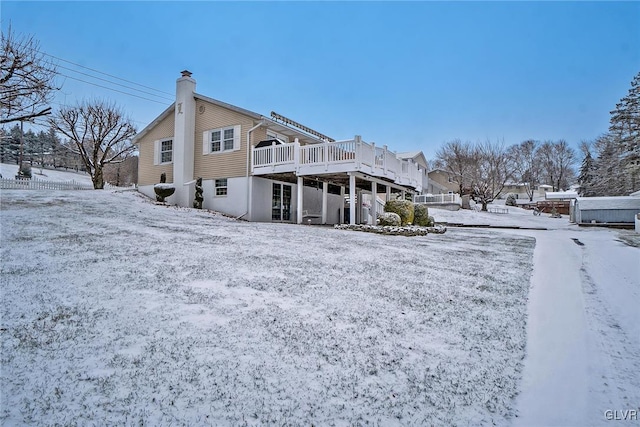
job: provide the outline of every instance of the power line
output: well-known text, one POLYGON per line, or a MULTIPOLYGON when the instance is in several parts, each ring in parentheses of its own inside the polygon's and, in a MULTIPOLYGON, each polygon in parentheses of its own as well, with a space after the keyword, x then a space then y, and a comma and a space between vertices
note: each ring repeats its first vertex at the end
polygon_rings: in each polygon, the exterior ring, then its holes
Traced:
POLYGON ((157 100, 155 100, 123 91, 94 83, 64 74, 60 73, 62 76, 81 82, 109 90, 123 94, 135 97, 160 104, 166 105, 166 102, 162 102, 157 100))
POLYGON ((61 61, 83 68, 109 77, 142 87, 153 91, 161 93, 166 95, 173 96, 173 94, 168 92, 163 91, 147 86, 107 73, 79 64, 73 62, 41 51, 36 51, 38 52, 61 61))
MULTIPOLYGON (((57 67, 61 68, 83 75, 112 84, 129 89, 160 98, 171 102, 174 100, 171 98, 166 98, 166 97, 149 92, 145 91, 129 86, 125 85, 95 76, 90 74, 75 70, 71 68, 58 65, 57 67)), ((62 75, 64 74, 59 73, 62 75)))

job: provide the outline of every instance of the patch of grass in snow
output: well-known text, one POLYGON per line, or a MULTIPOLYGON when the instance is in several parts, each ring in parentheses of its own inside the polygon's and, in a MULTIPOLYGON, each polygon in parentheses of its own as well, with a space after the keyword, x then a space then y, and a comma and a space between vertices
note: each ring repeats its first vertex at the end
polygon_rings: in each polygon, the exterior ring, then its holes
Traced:
POLYGON ((72 203, 64 205, 49 204, 45 196, 30 202, 31 221, 24 221, 21 192, 2 198, 8 209, 2 216, 3 238, 2 369, 2 423, 254 425, 275 424, 505 424, 510 416, 524 357, 526 300, 532 263, 533 239, 492 233, 486 230, 450 230, 447 234, 401 239, 315 227, 240 222, 188 209, 170 209, 143 202, 135 195, 83 192, 66 194, 72 203), (54 229, 41 225, 48 221, 58 224, 54 229))
POLYGON ((640 248, 640 234, 634 231, 628 230, 618 230, 618 240, 623 243, 629 246, 633 247, 640 248))

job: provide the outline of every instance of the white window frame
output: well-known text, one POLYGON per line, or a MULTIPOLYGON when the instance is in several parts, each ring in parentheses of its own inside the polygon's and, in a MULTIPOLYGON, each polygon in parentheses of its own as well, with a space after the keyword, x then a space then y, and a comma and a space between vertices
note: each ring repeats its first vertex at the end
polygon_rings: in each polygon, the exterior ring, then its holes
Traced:
MULTIPOLYGON (((173 153, 175 144, 174 143, 174 137, 169 137, 154 141, 154 165, 163 165, 172 164, 174 159, 173 153), (162 153, 163 155, 162 146, 162 142, 169 142, 170 140, 172 147, 170 151, 171 155, 171 160, 169 161, 162 162, 162 153)), ((167 151, 163 151, 166 153, 167 151)))
POLYGON ((241 125, 233 125, 235 126, 230 126, 207 130, 203 134, 203 155, 214 154, 227 153, 240 150, 241 140, 241 125), (220 132, 220 149, 214 151, 212 148, 213 143, 212 139, 213 133, 220 132), (233 132, 233 138, 225 138, 225 131, 231 131, 233 132), (232 148, 225 148, 225 142, 229 142, 232 141, 232 148))
POLYGON ((289 137, 285 135, 281 134, 278 133, 270 129, 267 129, 266 132, 267 139, 278 139, 285 143, 289 143, 289 137))
POLYGON ((228 193, 228 178, 216 178, 218 179, 214 179, 214 196, 217 197, 227 197, 228 193), (225 193, 223 194, 218 194, 218 190, 222 190, 220 191, 225 193))

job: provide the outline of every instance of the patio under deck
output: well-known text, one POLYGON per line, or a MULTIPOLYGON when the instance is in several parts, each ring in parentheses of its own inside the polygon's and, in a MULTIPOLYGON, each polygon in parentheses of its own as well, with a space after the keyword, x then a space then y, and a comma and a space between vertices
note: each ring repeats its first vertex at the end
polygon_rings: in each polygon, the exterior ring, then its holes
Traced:
MULTIPOLYGON (((366 188, 365 183, 369 184, 373 200, 377 200, 378 185, 386 186, 387 198, 392 188, 420 192, 427 181, 426 174, 413 161, 400 159, 385 147, 380 148, 362 141, 357 135, 353 140, 304 145, 300 145, 297 140, 293 143, 275 145, 252 149, 251 170, 254 176, 289 178, 297 181, 298 194, 297 223, 303 223, 303 186, 304 178, 315 178, 323 182, 323 196, 322 223, 326 223, 326 212, 328 187, 329 183, 340 185, 343 190, 346 185, 349 189, 349 206, 355 206, 356 188, 366 188)), ((355 225, 356 219, 355 209, 350 209, 350 223, 355 225)), ((371 208, 374 219, 379 208, 375 202, 371 208)))

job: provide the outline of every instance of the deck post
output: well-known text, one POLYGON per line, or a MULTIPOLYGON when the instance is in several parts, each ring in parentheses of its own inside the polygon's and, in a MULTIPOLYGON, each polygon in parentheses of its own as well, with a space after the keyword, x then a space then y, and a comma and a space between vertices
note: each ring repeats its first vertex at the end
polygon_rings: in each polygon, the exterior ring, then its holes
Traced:
POLYGON ((383 155, 383 169, 384 175, 386 178, 387 172, 387 157, 388 149, 387 145, 383 145, 383 150, 384 148, 383 155))
POLYGON ((300 146, 299 139, 295 137, 294 142, 294 169, 296 173, 298 173, 300 169, 300 146))
POLYGON ((340 186, 340 198, 341 200, 339 212, 339 224, 343 224, 344 222, 344 214, 345 194, 345 188, 344 186, 340 186))
POLYGON ((388 185, 386 185, 386 201, 390 201, 391 199, 391 187, 388 185))
POLYGON ((322 224, 326 224, 327 222, 327 210, 328 188, 328 182, 324 181, 323 183, 322 204, 322 224))
POLYGON ((350 217, 349 222, 352 226, 356 224, 356 179, 355 175, 349 175, 349 211, 350 217))
POLYGON ((377 182, 373 181, 375 182, 372 182, 372 199, 371 212, 373 224, 374 226, 377 225, 377 182))
POLYGON ((302 176, 298 176, 297 181, 297 224, 302 224, 303 218, 303 188, 304 190, 303 182, 303 178, 302 176))
POLYGON ((275 141, 273 141, 271 145, 270 162, 271 160, 272 171, 275 170, 275 147, 276 149, 275 141))
POLYGON ((361 163, 362 159, 362 150, 361 137, 360 135, 356 135, 354 136, 355 146, 355 156, 356 170, 360 170, 361 163))
POLYGON ((330 144, 326 141, 322 144, 324 145, 323 150, 325 152, 323 152, 325 167, 325 171, 329 170, 328 169, 329 163, 329 149, 328 144, 330 144))

